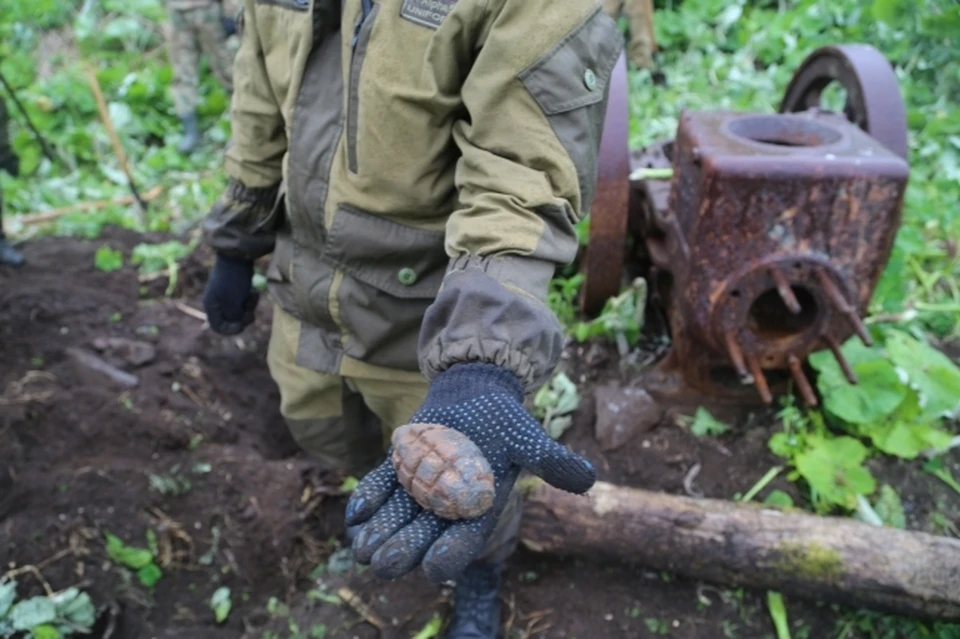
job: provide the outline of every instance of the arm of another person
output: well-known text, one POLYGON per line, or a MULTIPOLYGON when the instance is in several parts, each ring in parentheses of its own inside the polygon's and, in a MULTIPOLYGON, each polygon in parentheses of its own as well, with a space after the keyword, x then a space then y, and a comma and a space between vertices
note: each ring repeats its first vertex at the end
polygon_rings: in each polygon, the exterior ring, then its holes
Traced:
POLYGON ((226 154, 225 167, 229 179, 227 187, 213 206, 204 223, 205 239, 218 255, 239 260, 252 261, 273 251, 275 237, 275 223, 271 218, 282 178, 282 164, 287 145, 283 116, 275 97, 264 61, 262 42, 258 30, 256 4, 253 0, 245 0, 240 15, 240 45, 234 61, 234 89, 231 108, 232 142, 226 154))

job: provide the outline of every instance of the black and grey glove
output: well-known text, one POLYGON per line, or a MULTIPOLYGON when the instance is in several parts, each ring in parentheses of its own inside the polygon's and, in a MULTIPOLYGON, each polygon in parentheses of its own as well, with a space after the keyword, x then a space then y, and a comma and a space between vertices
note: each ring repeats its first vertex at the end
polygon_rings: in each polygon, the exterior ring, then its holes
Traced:
POLYGON ((259 300, 259 294, 252 290, 252 283, 254 272, 254 262, 223 255, 218 255, 206 286, 203 300, 204 306, 211 329, 223 335, 237 335, 254 321, 254 312, 259 300))
POLYGON ((595 482, 596 474, 591 464, 550 438, 523 406, 523 393, 519 380, 511 373, 493 364, 465 363, 451 367, 432 382, 427 397, 410 422, 441 424, 463 433, 480 449, 490 464, 495 478, 495 497, 493 507, 484 515, 475 519, 458 521, 446 520, 420 507, 400 485, 389 458, 363 478, 347 503, 347 526, 363 525, 353 542, 355 560, 362 564, 371 563, 375 574, 381 578, 397 579, 421 564, 428 579, 438 582, 455 579, 482 550, 502 511, 521 470, 530 471, 557 488, 579 494, 586 492, 595 482))
POLYGON ((233 17, 223 16, 221 19, 225 35, 225 38, 229 38, 237 33, 237 26, 236 21, 233 17))

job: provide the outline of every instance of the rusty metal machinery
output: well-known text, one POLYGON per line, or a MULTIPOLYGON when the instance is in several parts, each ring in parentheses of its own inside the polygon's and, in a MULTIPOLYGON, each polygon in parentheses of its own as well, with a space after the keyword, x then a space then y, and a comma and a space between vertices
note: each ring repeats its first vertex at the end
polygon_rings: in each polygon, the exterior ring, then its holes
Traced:
POLYGON ((628 235, 644 250, 645 274, 668 319, 672 349, 645 381, 649 393, 674 398, 696 395, 739 402, 760 398, 766 404, 791 380, 808 405, 818 400, 804 369, 805 358, 813 351, 830 348, 852 384, 857 381, 839 346, 854 334, 869 345, 871 338, 861 319, 887 261, 899 222, 908 175, 905 113, 896 78, 887 60, 876 50, 863 44, 821 48, 803 63, 790 84, 778 114, 713 112, 683 112, 675 139, 630 154, 626 146, 627 99, 623 67, 613 85, 603 142, 597 205, 591 210, 591 235, 585 258, 584 311, 594 313, 622 286, 628 235), (847 91, 843 113, 828 112, 819 104, 822 91, 836 81, 847 91), (672 168, 672 179, 629 180, 628 168, 672 168))

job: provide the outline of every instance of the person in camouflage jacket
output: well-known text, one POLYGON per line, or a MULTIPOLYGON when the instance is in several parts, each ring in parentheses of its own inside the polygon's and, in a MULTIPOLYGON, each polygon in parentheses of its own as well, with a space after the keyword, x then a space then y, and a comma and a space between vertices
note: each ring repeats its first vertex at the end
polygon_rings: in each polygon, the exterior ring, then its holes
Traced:
MULTIPOLYGON (((18 157, 11 147, 9 136, 9 113, 5 101, 0 97, 0 169, 15 177, 19 175, 20 162, 18 157)), ((3 196, 0 190, 0 264, 17 267, 22 266, 24 262, 23 255, 9 243, 4 232, 2 222, 3 196)))
POLYGON ((281 411, 293 436, 321 467, 364 476, 348 504, 347 521, 357 561, 371 564, 376 575, 393 580, 420 565, 432 581, 456 580, 455 607, 447 638, 493 638, 499 629, 499 569, 517 544, 520 504, 514 483, 521 472, 533 472, 559 488, 582 494, 596 479, 591 464, 550 439, 521 403, 551 376, 563 350, 564 331, 544 300, 555 270, 573 261, 578 247, 575 225, 591 208, 611 72, 624 47, 615 23, 595 0, 245 0, 238 27, 241 42, 235 62, 231 144, 224 161, 229 183, 204 222, 204 235, 217 257, 203 297, 210 327, 221 334, 236 335, 252 322, 258 298, 251 285, 255 260, 273 254, 265 279, 275 305, 267 361, 281 394, 281 411), (430 419, 460 431, 474 441, 495 468, 496 496, 493 511, 477 519, 451 523, 421 509, 401 487, 383 454, 391 432, 407 422, 430 419))
POLYGON ((175 109, 183 127, 183 137, 178 147, 180 153, 189 154, 199 145, 200 137, 197 109, 199 98, 199 70, 201 53, 205 54, 213 74, 228 93, 232 91, 233 84, 232 75, 233 53, 227 43, 229 21, 222 4, 217 0, 168 0, 168 44, 173 73, 173 83, 171 89, 175 109))
POLYGON ((604 10, 615 19, 619 19, 621 15, 627 16, 629 27, 629 56, 631 61, 638 68, 656 71, 655 55, 657 51, 657 47, 654 29, 654 7, 653 0, 603 0, 604 10))

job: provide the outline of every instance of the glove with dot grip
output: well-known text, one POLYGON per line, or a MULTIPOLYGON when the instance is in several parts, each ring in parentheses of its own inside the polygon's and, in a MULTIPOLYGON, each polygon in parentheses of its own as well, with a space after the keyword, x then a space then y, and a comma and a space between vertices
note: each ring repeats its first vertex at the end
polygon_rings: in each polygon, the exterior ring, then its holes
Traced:
POLYGON ((596 473, 591 464, 550 438, 522 405, 523 391, 518 379, 511 373, 495 365, 482 363, 457 364, 440 374, 431 384, 425 401, 411 419, 411 423, 441 424, 465 434, 482 452, 494 473, 495 496, 492 508, 476 519, 450 521, 422 508, 399 483, 390 457, 361 480, 347 504, 346 522, 349 527, 363 524, 353 543, 355 560, 362 564, 370 564, 378 578, 397 579, 421 564, 428 579, 439 582, 455 579, 482 550, 497 521, 522 470, 532 472, 556 488, 579 494, 585 493, 596 481, 596 473))

